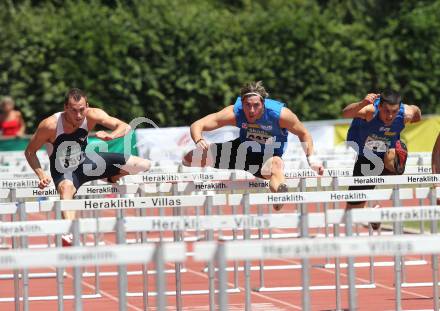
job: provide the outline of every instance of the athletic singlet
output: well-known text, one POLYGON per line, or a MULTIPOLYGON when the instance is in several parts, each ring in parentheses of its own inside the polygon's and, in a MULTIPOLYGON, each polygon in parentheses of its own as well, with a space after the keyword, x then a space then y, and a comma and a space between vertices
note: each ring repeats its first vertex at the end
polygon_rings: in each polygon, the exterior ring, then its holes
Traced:
POLYGON ((240 128, 240 142, 249 141, 254 141, 261 145, 261 151, 257 153, 264 153, 265 146, 271 145, 276 143, 278 144, 273 147, 280 146, 274 149, 274 155, 281 157, 287 145, 288 130, 284 128, 281 128, 279 124, 281 111, 284 105, 283 103, 269 99, 265 99, 264 104, 265 109, 262 116, 254 123, 250 123, 249 124, 243 111, 241 97, 238 97, 234 105, 234 112, 236 120, 236 126, 240 128))
POLYGON ((55 169, 60 173, 67 171, 71 171, 77 168, 84 160, 84 154, 87 144, 88 131, 87 122, 87 118, 84 118, 84 120, 80 127, 70 134, 64 132, 63 120, 62 116, 63 112, 59 112, 53 115, 57 118, 56 133, 56 137, 54 143, 46 143, 46 147, 49 157, 51 170, 55 169))
POLYGON ((377 98, 374 102, 374 106, 375 110, 373 119, 371 121, 367 121, 361 118, 355 118, 353 119, 347 134, 347 142, 353 141, 359 146, 358 155, 364 155, 364 148, 370 150, 382 158, 389 148, 394 148, 396 143, 400 138, 400 132, 405 128, 404 119, 404 106, 402 102, 396 117, 390 125, 385 125, 383 121, 379 117, 379 110, 378 105, 381 98, 377 98))

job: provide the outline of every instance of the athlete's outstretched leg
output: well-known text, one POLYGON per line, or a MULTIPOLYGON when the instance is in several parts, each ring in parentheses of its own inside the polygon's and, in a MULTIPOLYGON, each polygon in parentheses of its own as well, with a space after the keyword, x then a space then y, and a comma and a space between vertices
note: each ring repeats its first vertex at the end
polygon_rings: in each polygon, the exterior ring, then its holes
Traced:
POLYGON ((113 183, 117 181, 122 177, 128 175, 132 175, 148 171, 151 167, 151 161, 135 156, 130 156, 126 163, 122 166, 119 172, 119 174, 109 177, 108 180, 113 183))
POLYGON ((285 183, 284 168, 284 162, 279 156, 275 156, 268 159, 263 165, 261 169, 261 174, 265 179, 269 179, 269 185, 271 192, 277 192, 280 185, 285 183))
MULTIPOLYGON (((286 183, 285 185, 284 167, 284 163, 282 159, 278 156, 274 156, 267 160, 263 165, 261 169, 261 174, 265 179, 269 179, 269 187, 272 192, 287 192, 288 190, 286 183)), ((284 204, 274 204, 273 206, 275 210, 281 210, 284 204)))
POLYGON ((182 163, 184 166, 193 167, 202 167, 209 166, 211 167, 215 165, 215 159, 212 153, 211 149, 205 150, 199 149, 201 148, 196 148, 186 154, 183 158, 182 163))
MULTIPOLYGON (((72 181, 70 180, 65 179, 60 182, 57 187, 57 190, 60 196, 61 201, 62 200, 68 200, 73 199, 75 194, 77 190, 74 185, 72 181)), ((62 236, 62 244, 65 248, 67 246, 72 246, 73 238, 72 234, 67 234, 62 236)), ((62 216, 64 219, 73 220, 75 219, 75 211, 63 211, 62 216)))

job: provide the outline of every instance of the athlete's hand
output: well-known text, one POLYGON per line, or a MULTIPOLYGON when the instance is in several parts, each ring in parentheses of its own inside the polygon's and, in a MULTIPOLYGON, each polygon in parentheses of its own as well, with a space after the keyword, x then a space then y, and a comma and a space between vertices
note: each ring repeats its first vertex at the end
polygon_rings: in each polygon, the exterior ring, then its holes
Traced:
POLYGON ((51 177, 50 177, 46 175, 44 175, 43 178, 40 179, 38 187, 41 189, 43 189, 49 185, 50 185, 51 181, 52 181, 51 177))
POLYGON ((365 96, 365 97, 362 101, 362 103, 366 106, 370 104, 373 104, 376 99, 380 96, 380 94, 370 93, 365 96))
POLYGON ((96 132, 95 136, 100 139, 104 141, 106 141, 113 140, 113 136, 110 134, 104 131, 100 131, 96 132))
POLYGON ((201 140, 200 138, 196 144, 197 149, 200 149, 205 151, 209 149, 209 144, 206 140, 202 138, 201 140))
POLYGON ((318 175, 322 176, 324 172, 324 168, 321 160, 317 159, 316 157, 312 155, 307 157, 307 161, 311 169, 317 173, 318 175))
POLYGON ((310 164, 310 168, 314 171, 319 175, 322 176, 324 172, 324 168, 322 164, 323 163, 317 162, 310 164))

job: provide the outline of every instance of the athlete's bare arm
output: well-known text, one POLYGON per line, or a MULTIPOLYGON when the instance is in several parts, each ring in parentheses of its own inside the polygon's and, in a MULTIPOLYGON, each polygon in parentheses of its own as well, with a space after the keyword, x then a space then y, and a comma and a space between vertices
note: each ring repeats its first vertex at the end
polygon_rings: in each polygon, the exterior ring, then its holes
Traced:
POLYGON ((298 118, 290 109, 286 108, 282 108, 280 116, 279 124, 281 128, 286 128, 288 131, 297 136, 301 143, 311 168, 316 171, 319 175, 323 175, 323 168, 322 163, 318 163, 314 160, 310 160, 313 153, 313 142, 312 137, 309 132, 298 118))
POLYGON ((233 109, 233 104, 223 109, 218 112, 210 114, 198 120, 191 124, 190 131, 191 136, 193 140, 197 145, 203 149, 207 150, 209 146, 207 142, 203 139, 202 132, 214 130, 224 126, 229 125, 235 126, 236 122, 235 115, 233 109))
POLYGON ((373 102, 380 96, 380 94, 370 93, 369 92, 364 99, 358 102, 347 105, 343 110, 342 114, 344 118, 356 118, 369 119, 372 110, 374 112, 373 102), (369 108, 365 108, 369 106, 372 106, 369 108))
POLYGON ((298 137, 303 146, 306 156, 309 156, 313 154, 313 142, 312 138, 310 134, 303 124, 298 118, 290 109, 286 108, 282 108, 280 118, 279 124, 281 128, 286 128, 290 132, 298 137))
POLYGON ((109 116, 104 110, 97 108, 89 108, 87 115, 88 120, 91 124, 90 131, 97 124, 101 125, 113 131, 110 134, 105 131, 100 131, 96 132, 96 137, 101 139, 105 141, 111 140, 125 136, 131 130, 130 126, 126 123, 116 118, 109 116))
POLYGON ((46 143, 51 142, 55 135, 56 129, 56 118, 52 116, 41 121, 35 133, 31 138, 25 151, 25 156, 27 161, 38 177, 40 181, 38 187, 43 188, 49 185, 52 179, 46 174, 42 168, 38 158, 36 154, 39 149, 46 143))
POLYGON ((404 115, 405 123, 413 123, 417 122, 421 120, 421 111, 419 107, 415 105, 406 105, 405 103, 404 108, 404 115))

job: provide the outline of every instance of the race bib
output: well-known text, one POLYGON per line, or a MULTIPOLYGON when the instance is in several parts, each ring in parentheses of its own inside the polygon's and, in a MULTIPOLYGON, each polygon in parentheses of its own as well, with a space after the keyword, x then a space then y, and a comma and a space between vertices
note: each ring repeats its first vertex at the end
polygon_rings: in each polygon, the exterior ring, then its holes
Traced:
POLYGON ((57 154, 57 159, 59 162, 60 166, 64 168, 65 169, 78 167, 82 162, 84 158, 84 154, 82 150, 80 145, 76 143, 75 143, 67 145, 65 148, 59 148, 57 154))
POLYGON ((366 140, 365 144, 365 148, 375 152, 387 152, 388 148, 388 145, 386 141, 378 139, 377 137, 373 137, 369 136, 366 140))
POLYGON ((255 141, 261 144, 266 144, 266 142, 270 142, 273 141, 273 136, 269 133, 263 130, 254 128, 248 128, 246 135, 246 138, 249 140, 255 141))

